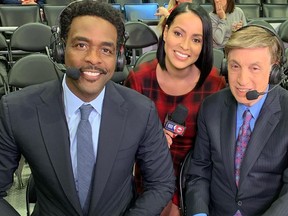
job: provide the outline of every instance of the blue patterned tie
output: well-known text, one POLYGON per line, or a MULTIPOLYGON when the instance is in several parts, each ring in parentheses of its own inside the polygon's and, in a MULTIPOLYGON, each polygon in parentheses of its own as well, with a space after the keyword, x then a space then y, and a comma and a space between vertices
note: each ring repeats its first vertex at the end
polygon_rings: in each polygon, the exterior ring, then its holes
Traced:
POLYGON ((238 138, 236 143, 235 160, 235 178, 237 187, 238 187, 240 176, 240 171, 241 165, 245 152, 248 143, 250 139, 251 132, 250 123, 251 118, 252 120, 252 115, 249 110, 245 110, 245 111, 243 114, 243 123, 241 127, 240 128, 238 138))
MULTIPOLYGON (((237 187, 238 187, 240 176, 240 172, 241 164, 247 147, 248 141, 249 143, 251 133, 250 122, 252 118, 252 115, 248 109, 243 113, 243 123, 241 127, 240 128, 237 141, 236 143, 235 160, 235 179, 237 187)), ((236 216, 242 216, 241 212, 239 210, 233 215, 236 216)))
POLYGON ((78 183, 78 194, 81 205, 84 210, 86 201, 88 196, 94 167, 95 163, 95 158, 92 139, 92 131, 90 123, 88 119, 91 112, 94 108, 89 104, 87 105, 82 105, 80 108, 81 115, 81 119, 79 123, 76 135, 77 135, 77 161, 78 183))

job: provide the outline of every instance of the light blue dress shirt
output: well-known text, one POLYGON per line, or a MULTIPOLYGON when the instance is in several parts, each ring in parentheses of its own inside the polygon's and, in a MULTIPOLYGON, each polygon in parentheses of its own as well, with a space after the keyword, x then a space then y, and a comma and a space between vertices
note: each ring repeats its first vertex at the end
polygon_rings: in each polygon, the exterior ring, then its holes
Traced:
MULTIPOLYGON (((264 94, 262 98, 256 103, 253 106, 249 107, 248 107, 243 104, 238 103, 237 110, 237 115, 236 132, 236 139, 237 139, 240 128, 243 123, 243 114, 246 109, 249 109, 251 113, 253 118, 251 119, 250 123, 250 127, 251 131, 253 131, 255 124, 256 121, 258 117, 262 107, 267 97, 267 94, 264 94)), ((267 92, 269 88, 269 85, 266 90, 267 92)))
MULTIPOLYGON (((72 93, 66 84, 65 80, 67 79, 65 74, 62 84, 63 88, 64 103, 65 109, 65 113, 68 126, 70 138, 70 153, 73 171, 74 177, 76 184, 77 189, 77 139, 76 134, 77 128, 81 118, 79 109, 83 104, 87 104, 80 99, 72 93)), ((97 98, 92 101, 87 103, 92 105, 94 109, 92 111, 89 117, 89 119, 92 129, 92 136, 95 158, 97 158, 98 141, 99 135, 100 122, 101 118, 103 101, 105 92, 105 87, 101 92, 97 97, 97 98)))
MULTIPOLYGON (((266 99, 267 95, 268 94, 264 94, 262 98, 256 103, 253 106, 249 107, 248 107, 243 104, 238 103, 237 110, 236 119, 237 117, 236 130, 236 139, 237 139, 239 131, 240 128, 243 123, 243 114, 246 109, 249 109, 253 117, 250 122, 250 127, 252 132, 253 131, 255 124, 256 121, 258 117, 262 107, 266 99)), ((204 213, 201 213, 197 214, 192 215, 194 216, 206 216, 208 215, 204 213)), ((269 88, 269 84, 266 90, 266 92, 269 88)))

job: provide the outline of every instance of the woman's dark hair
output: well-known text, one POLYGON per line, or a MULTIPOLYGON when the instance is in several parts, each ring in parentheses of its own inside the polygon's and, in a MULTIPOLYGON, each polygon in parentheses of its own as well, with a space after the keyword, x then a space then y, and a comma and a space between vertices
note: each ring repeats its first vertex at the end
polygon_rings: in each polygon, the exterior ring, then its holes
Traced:
MULTIPOLYGON (((235 0, 227 0, 227 7, 225 13, 232 13, 234 11, 235 7, 235 0)), ((215 0, 212 0, 213 4, 212 2, 213 6, 213 13, 217 14, 216 13, 216 11, 215 0)))
POLYGON ((115 9, 109 4, 99 1, 76 1, 71 3, 61 12, 60 17, 60 37, 65 41, 67 40, 68 32, 70 29, 71 24, 73 19, 80 16, 96 16, 108 21, 116 28, 117 32, 117 50, 124 42, 124 34, 125 30, 124 23, 122 19, 122 15, 119 11, 115 9))
POLYGON ((191 3, 182 3, 173 10, 169 16, 166 22, 166 26, 163 30, 162 34, 159 39, 158 47, 157 52, 157 58, 160 66, 163 70, 167 70, 165 60, 166 53, 164 48, 165 42, 163 39, 163 33, 166 28, 170 28, 174 21, 176 17, 184 13, 188 13, 190 12, 195 14, 201 19, 203 27, 203 43, 201 52, 198 59, 195 63, 196 67, 201 71, 200 76, 198 81, 195 87, 197 89, 202 85, 209 74, 212 68, 213 64, 213 45, 212 30, 212 26, 211 21, 209 15, 201 6, 191 3))

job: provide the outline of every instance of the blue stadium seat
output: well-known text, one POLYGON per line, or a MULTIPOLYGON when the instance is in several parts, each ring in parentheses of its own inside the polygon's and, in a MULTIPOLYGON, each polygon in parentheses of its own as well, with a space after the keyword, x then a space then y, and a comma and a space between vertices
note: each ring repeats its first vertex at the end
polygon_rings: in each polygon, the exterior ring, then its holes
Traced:
POLYGON ((140 4, 124 4, 123 7, 125 17, 126 21, 130 21, 147 20, 158 20, 159 18, 159 17, 154 15, 156 12, 159 6, 158 3, 144 3, 140 4))
POLYGON ((112 3, 112 6, 116 9, 122 12, 122 7, 120 3, 112 3))

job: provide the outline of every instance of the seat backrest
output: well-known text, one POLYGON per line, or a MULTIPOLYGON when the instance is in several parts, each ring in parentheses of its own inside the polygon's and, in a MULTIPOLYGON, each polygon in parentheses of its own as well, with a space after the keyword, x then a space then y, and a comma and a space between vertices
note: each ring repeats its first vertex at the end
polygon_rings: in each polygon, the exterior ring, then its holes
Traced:
POLYGON ((1 5, 0 8, 0 15, 2 26, 20 26, 27 23, 38 22, 40 21, 39 11, 39 7, 36 5, 1 5))
POLYGON ((260 5, 262 3, 261 0, 235 0, 235 3, 238 4, 259 4, 260 5))
POLYGON ((74 0, 46 0, 46 4, 49 5, 67 5, 73 1, 74 0))
POLYGON ((8 63, 5 57, 1 56, 0 57, 0 98, 4 95, 8 93, 9 93, 8 80, 8 72, 7 74, 8 68, 8 63))
POLYGON ((121 4, 123 6, 125 4, 139 4, 143 3, 142 0, 116 0, 113 2, 121 4))
POLYGON ((264 17, 275 18, 283 18, 287 19, 288 15, 288 4, 263 4, 263 15, 264 17))
POLYGON ((253 24, 263 26, 268 28, 272 30, 273 32, 274 30, 274 29, 272 25, 268 22, 260 18, 261 19, 253 19, 251 20, 246 24, 250 25, 248 24, 253 24))
POLYGON ((116 9, 120 11, 121 13, 122 11, 122 7, 120 3, 112 3, 111 5, 116 9))
POLYGON ((219 71, 221 70, 221 66, 224 58, 224 54, 223 50, 219 49, 213 48, 213 64, 219 71))
POLYGON ((249 20, 261 17, 261 5, 259 4, 236 4, 236 6, 242 9, 245 15, 247 21, 248 20, 249 20))
POLYGON ((132 22, 126 22, 125 25, 125 29, 129 36, 129 37, 125 44, 126 48, 132 48, 130 49, 137 48, 142 48, 150 46, 158 43, 158 37, 156 33, 146 24, 142 22, 138 21, 134 21, 132 22))
POLYGON ((0 97, 9 92, 8 84, 8 80, 7 71, 9 70, 8 63, 8 57, 9 59, 8 52, 8 44, 5 37, 0 32, 0 97))
MULTIPOLYGON (((148 2, 153 3, 158 3, 160 7, 161 6, 164 6, 166 3, 168 6, 169 0, 151 0, 148 2)), ((206 0, 201 0, 204 1, 206 0)))
POLYGON ((278 30, 278 34, 281 39, 284 43, 288 43, 288 18, 286 21, 280 24, 278 30))
POLYGON ((2 51, 3 50, 7 50, 8 48, 8 44, 5 37, 4 37, 2 33, 0 33, 0 50, 2 51))
POLYGON ((17 49, 26 51, 35 52, 45 51, 45 47, 50 45, 50 41, 52 36, 51 28, 48 26, 41 23, 27 23, 17 28, 13 33, 10 42, 10 48, 13 49, 17 49))
POLYGON ((114 73, 111 79, 112 81, 121 85, 125 84, 124 83, 124 82, 128 76, 130 71, 129 72, 129 68, 126 64, 123 69, 123 71, 118 71, 114 72, 114 73))
POLYGON ((187 215, 186 212, 185 198, 186 184, 187 177, 186 176, 187 172, 189 169, 190 165, 190 161, 193 154, 193 150, 191 149, 185 157, 184 161, 181 163, 180 167, 179 185, 180 202, 180 206, 181 215, 185 216, 187 215))
POLYGON ((27 216, 30 216, 31 215, 30 210, 30 206, 31 204, 35 204, 37 200, 36 191, 36 189, 34 179, 32 175, 33 174, 30 174, 27 185, 26 192, 26 206, 27 216))
POLYGON ((127 40, 125 45, 126 47, 126 58, 131 59, 131 62, 129 61, 126 62, 130 65, 134 65, 136 61, 137 57, 141 55, 143 51, 142 49, 147 47, 147 48, 153 45, 158 44, 158 37, 155 31, 154 31, 146 24, 142 22, 134 21, 130 21, 132 22, 126 22, 125 25, 125 29, 129 36, 128 40, 127 40), (136 52, 137 50, 139 53, 138 55, 136 52), (130 55, 130 52, 132 52, 132 55, 130 55), (132 58, 129 57, 132 56, 132 58))
POLYGON ((44 15, 45 17, 45 21, 48 23, 46 24, 52 27, 52 26, 59 25, 58 20, 60 14, 66 6, 64 5, 44 5, 43 8, 44 15))
POLYGON ((1 32, 0 35, 0 54, 4 56, 8 59, 8 55, 9 47, 7 41, 5 37, 1 32))
POLYGON ((201 8, 202 6, 203 8, 204 9, 209 13, 213 11, 213 5, 211 4, 200 4, 201 8))
POLYGON ((11 66, 13 65, 15 61, 30 53, 37 52, 46 53, 46 51, 45 47, 47 46, 49 47, 51 42, 50 41, 52 37, 51 27, 48 26, 41 23, 27 23, 17 28, 13 33, 11 37, 9 51, 9 62, 11 66))
POLYGON ((159 6, 158 3, 151 3, 133 4, 126 4, 126 2, 123 6, 123 8, 126 22, 127 21, 137 21, 141 19, 142 20, 158 20, 159 18, 160 17, 153 15, 156 13, 159 6))
POLYGON ((56 79, 58 78, 58 77, 56 73, 57 72, 59 76, 61 73, 55 66, 48 57, 47 55, 38 53, 36 54, 31 54, 24 57, 23 57, 16 62, 10 70, 8 74, 8 83, 11 88, 15 88, 17 89, 32 85, 37 84, 56 79))
POLYGON ((264 0, 264 3, 271 4, 288 4, 288 0, 264 0))
POLYGON ((146 62, 150 61, 154 59, 156 59, 157 50, 152 50, 144 53, 140 56, 139 57, 136 61, 134 65, 134 68, 138 67, 138 66, 144 62, 146 62))

